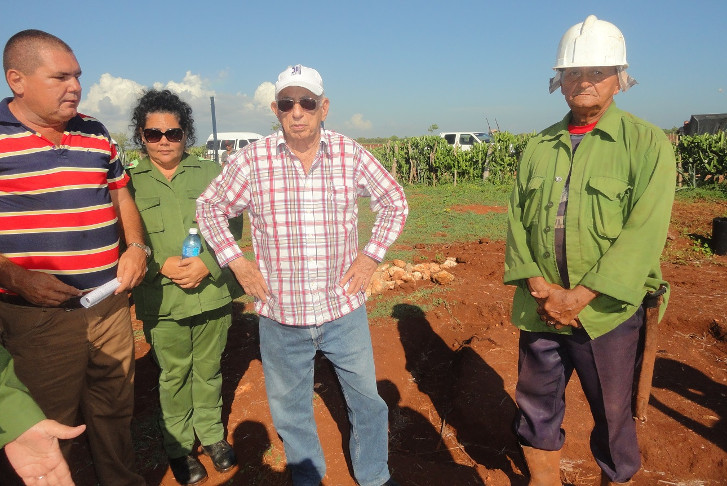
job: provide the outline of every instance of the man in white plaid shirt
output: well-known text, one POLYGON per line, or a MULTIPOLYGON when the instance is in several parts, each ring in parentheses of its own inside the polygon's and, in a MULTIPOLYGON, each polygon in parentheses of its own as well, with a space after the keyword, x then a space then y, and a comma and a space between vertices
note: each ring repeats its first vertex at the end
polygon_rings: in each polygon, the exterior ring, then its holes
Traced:
POLYGON ((365 306, 365 290, 379 262, 402 230, 409 209, 402 188, 371 154, 349 137, 321 128, 329 110, 329 99, 324 96, 322 80, 317 70, 296 64, 279 75, 271 108, 281 124, 281 131, 264 138, 231 156, 221 176, 214 180, 197 201, 197 220, 203 236, 214 250, 221 265, 230 267, 247 294, 254 296, 256 309, 260 316, 260 346, 269 404, 275 427, 284 442, 288 465, 295 485, 319 485, 325 474, 325 463, 313 415, 314 356, 320 350, 334 366, 348 406, 351 434, 349 446, 356 481, 363 486, 395 485, 388 468, 388 409, 377 391, 372 348, 365 306), (255 262, 246 259, 228 229, 227 220, 246 210, 249 215, 255 262), (368 244, 359 252, 357 228, 359 196, 371 197, 371 208, 377 215, 368 244))

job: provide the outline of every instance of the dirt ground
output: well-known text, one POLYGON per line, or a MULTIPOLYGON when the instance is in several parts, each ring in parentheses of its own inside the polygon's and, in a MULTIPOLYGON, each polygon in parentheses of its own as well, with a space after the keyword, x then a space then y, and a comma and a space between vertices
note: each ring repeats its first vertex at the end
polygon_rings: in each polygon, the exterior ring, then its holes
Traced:
MULTIPOLYGON (((390 406, 390 465, 393 475, 403 486, 446 485, 527 485, 527 470, 509 426, 515 412, 514 391, 517 374, 517 330, 508 323, 513 289, 502 284, 504 242, 482 240, 469 243, 417 248, 416 263, 453 256, 461 263, 450 271, 457 277, 449 287, 439 287, 430 282, 417 282, 371 299, 368 305, 380 393, 390 406), (388 305, 388 314, 375 311, 388 305)), ((676 203, 662 271, 673 287, 672 300, 661 326, 648 421, 637 425, 644 466, 634 479, 637 485, 727 485, 727 343, 718 326, 727 326, 727 256, 707 256, 699 245, 710 240, 712 217, 727 215, 727 203, 676 203)), ((273 426, 266 401, 255 315, 238 305, 223 362, 224 386, 224 420, 240 466, 225 474, 216 474, 207 456, 199 455, 210 476, 207 485, 289 485, 283 448, 273 426)), ((176 485, 162 450, 156 418, 158 411, 157 372, 142 334, 137 337, 136 413, 133 427, 139 467, 150 485, 176 485)), ((315 411, 328 469, 325 486, 354 485, 347 449, 348 425, 341 393, 329 364, 322 358, 317 362, 315 411)), ((561 464, 561 476, 566 485, 596 485, 600 473, 589 452, 590 413, 575 375, 567 389, 566 438, 561 464)), ((78 479, 94 476, 89 461, 74 463, 78 479)), ((452 210, 483 212, 504 208, 465 207, 452 210)))

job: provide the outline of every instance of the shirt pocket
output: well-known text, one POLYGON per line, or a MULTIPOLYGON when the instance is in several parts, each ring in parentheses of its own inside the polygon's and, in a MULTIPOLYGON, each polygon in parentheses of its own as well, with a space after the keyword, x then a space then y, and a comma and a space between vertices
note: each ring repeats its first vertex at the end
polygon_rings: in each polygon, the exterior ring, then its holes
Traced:
POLYGON ((535 221, 541 207, 541 203, 543 196, 543 186, 544 178, 538 176, 530 179, 525 190, 522 221, 525 228, 530 228, 535 221))
MULTIPOLYGON (((196 227, 196 202, 202 192, 195 190, 188 190, 185 196, 180 202, 180 209, 184 224, 190 227, 196 227)), ((186 231, 190 228, 186 228, 185 233, 186 231)))
POLYGON ((632 189, 628 182, 618 179, 607 177, 591 177, 588 182, 588 193, 591 198, 592 206, 592 213, 595 231, 600 237, 612 240, 618 237, 621 232, 625 221, 624 207, 632 189))
POLYGON ((135 201, 143 222, 147 234, 151 234, 165 231, 159 197, 137 197, 135 201))

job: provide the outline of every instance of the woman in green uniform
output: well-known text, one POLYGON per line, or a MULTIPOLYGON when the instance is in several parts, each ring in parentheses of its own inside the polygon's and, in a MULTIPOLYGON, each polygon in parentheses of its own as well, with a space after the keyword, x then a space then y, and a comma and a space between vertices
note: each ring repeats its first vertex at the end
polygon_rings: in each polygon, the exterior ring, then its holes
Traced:
POLYGON ((190 155, 184 150, 195 142, 194 125, 190 106, 168 90, 149 90, 142 95, 132 114, 133 137, 146 156, 128 171, 132 181, 129 187, 141 214, 147 241, 152 250, 145 279, 133 292, 137 318, 142 321, 146 338, 151 345, 153 356, 160 368, 159 389, 161 409, 160 423, 165 447, 175 479, 182 485, 197 485, 208 477, 205 468, 192 453, 197 439, 217 470, 225 473, 236 464, 235 453, 226 439, 221 417, 221 355, 225 347, 231 320, 231 300, 242 292, 228 268, 220 269, 213 252, 204 243, 198 257, 181 258, 182 244, 190 228, 195 228, 195 200, 221 170, 216 163, 190 155))

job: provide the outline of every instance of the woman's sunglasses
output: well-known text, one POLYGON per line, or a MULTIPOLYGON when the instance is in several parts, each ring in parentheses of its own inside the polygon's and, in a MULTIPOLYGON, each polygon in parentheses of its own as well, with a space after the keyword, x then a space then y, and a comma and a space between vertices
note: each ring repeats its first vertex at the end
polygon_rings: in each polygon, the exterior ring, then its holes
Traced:
POLYGON ((304 97, 298 100, 295 100, 291 98, 284 98, 277 100, 277 105, 279 110, 283 112, 287 112, 291 111, 296 103, 300 104, 301 108, 308 111, 313 111, 317 108, 318 104, 318 99, 308 97, 304 97))
POLYGON ((152 143, 156 143, 160 141, 163 136, 165 136, 169 142, 181 142, 184 136, 184 130, 181 128, 175 128, 169 129, 164 132, 158 129, 153 128, 143 129, 143 134, 146 141, 152 143))

